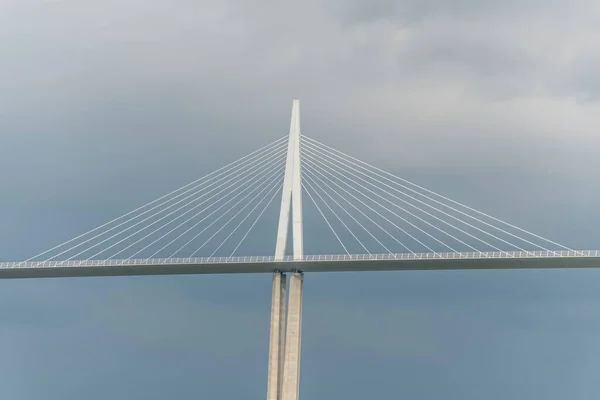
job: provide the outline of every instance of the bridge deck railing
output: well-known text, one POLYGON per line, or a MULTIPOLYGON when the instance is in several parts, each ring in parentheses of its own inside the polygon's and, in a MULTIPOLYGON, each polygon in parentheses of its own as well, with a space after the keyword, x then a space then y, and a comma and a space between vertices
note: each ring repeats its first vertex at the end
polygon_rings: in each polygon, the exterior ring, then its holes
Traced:
POLYGON ((118 266, 129 267, 139 265, 149 266, 158 265, 205 264, 254 263, 279 263, 302 262, 338 262, 392 260, 455 259, 510 258, 562 258, 585 257, 600 257, 600 250, 583 250, 579 251, 569 250, 559 251, 528 251, 506 252, 462 252, 440 253, 410 253, 388 254, 363 254, 341 255, 308 255, 297 261, 291 255, 279 260, 272 256, 222 257, 192 258, 126 259, 92 260, 46 261, 11 262, 0 262, 0 268, 41 268, 64 267, 111 267, 118 266))

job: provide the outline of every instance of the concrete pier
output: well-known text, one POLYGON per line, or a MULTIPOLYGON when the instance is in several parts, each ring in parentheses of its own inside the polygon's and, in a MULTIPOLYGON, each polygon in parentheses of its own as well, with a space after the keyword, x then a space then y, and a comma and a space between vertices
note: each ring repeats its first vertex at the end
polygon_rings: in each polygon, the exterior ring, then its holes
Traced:
POLYGON ((268 379, 267 400, 280 400, 283 386, 283 373, 285 352, 286 308, 286 275, 278 271, 273 273, 270 335, 269 354, 268 379))
POLYGON ((283 390, 281 400, 298 400, 299 396, 300 361, 301 349, 302 313, 303 281, 303 276, 302 272, 293 272, 290 276, 290 280, 288 312, 285 350, 284 373, 283 390))

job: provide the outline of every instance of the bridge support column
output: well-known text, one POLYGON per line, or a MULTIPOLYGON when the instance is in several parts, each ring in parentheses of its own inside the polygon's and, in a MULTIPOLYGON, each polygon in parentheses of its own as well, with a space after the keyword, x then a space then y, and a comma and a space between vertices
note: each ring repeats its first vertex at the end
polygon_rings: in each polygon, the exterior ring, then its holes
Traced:
POLYGON ((276 270, 273 275, 272 292, 271 320, 270 331, 268 378, 267 400, 281 400, 281 396, 283 384, 284 355, 285 341, 286 317, 286 275, 276 270))
MULTIPOLYGON (((269 363, 268 392, 268 400, 297 400, 299 393, 300 349, 302 318, 302 299, 303 277, 302 272, 297 271, 290 273, 288 308, 287 321, 285 317, 285 276, 276 272, 273 283, 273 301, 271 319, 271 337, 269 363), (283 276, 283 288, 276 284, 277 274, 283 276), (279 359, 283 354, 284 360, 279 359), (279 305, 279 312, 275 309, 279 305)), ((297 261, 303 261, 303 237, 302 194, 300 148, 300 115, 299 100, 294 100, 293 103, 284 180, 282 190, 282 197, 275 252, 275 261, 284 261, 288 239, 288 233, 291 213, 292 225, 293 259, 297 261)))
POLYGON ((282 400, 298 400, 299 396, 299 387, 300 367, 301 345, 302 315, 303 285, 303 276, 302 272, 292 272, 290 278, 289 296, 285 350, 284 373, 282 400))

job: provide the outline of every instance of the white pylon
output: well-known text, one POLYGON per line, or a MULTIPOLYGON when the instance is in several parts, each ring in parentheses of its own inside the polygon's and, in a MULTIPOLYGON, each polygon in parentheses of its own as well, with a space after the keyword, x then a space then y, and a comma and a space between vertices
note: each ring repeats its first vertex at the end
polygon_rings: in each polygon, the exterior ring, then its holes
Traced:
POLYGON ((290 204, 292 207, 292 221, 293 255, 295 260, 302 259, 303 255, 302 191, 301 182, 300 143, 300 105, 299 100, 294 100, 293 103, 285 174, 282 193, 282 197, 279 221, 275 254, 276 262, 281 260, 285 257, 287 243, 290 215, 290 204))
MULTIPOLYGON (((276 270, 273 277, 273 296, 272 300, 267 400, 298 400, 299 389, 300 352, 302 317, 302 301, 303 275, 299 271, 291 274, 290 281, 290 295, 287 319, 285 315, 286 275, 276 270)), ((303 232, 300 149, 300 104, 298 99, 293 102, 285 175, 282 192, 282 197, 276 244, 275 261, 281 261, 285 257, 288 235, 290 216, 291 211, 292 223, 293 255, 294 260, 301 260, 303 256, 303 232)))

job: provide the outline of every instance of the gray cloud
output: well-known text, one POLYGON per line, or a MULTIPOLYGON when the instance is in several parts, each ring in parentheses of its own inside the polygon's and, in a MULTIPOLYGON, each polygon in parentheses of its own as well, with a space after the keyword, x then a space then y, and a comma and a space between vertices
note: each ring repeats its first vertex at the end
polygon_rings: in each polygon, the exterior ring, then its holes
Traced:
POLYGON ((540 11, 536 3, 521 5, 512 2, 426 4, 410 2, 377 3, 388 20, 373 17, 345 28, 337 25, 332 9, 367 16, 363 3, 323 4, 313 1, 292 7, 265 2, 143 3, 104 3, 83 7, 75 2, 59 1, 21 7, 4 15, 2 50, 13 55, 4 66, 2 103, 8 133, 16 128, 36 131, 36 123, 57 125, 75 154, 88 150, 88 143, 120 142, 115 152, 147 154, 162 149, 177 153, 185 160, 194 158, 189 141, 199 148, 228 134, 233 146, 244 146, 259 135, 272 139, 285 132, 290 97, 304 98, 305 132, 336 145, 340 137, 359 138, 368 131, 371 139, 367 146, 348 140, 342 146, 356 154, 360 149, 367 158, 380 158, 402 164, 424 166, 459 162, 469 166, 506 163, 505 153, 528 166, 564 170, 574 156, 580 160, 579 170, 586 171, 595 165, 589 149, 596 145, 597 103, 580 104, 580 100, 594 100, 593 71, 584 60, 596 52, 595 30, 588 2, 564 3, 555 1, 540 11), (418 8, 409 25, 396 20, 418 8), (181 133, 166 136, 171 129, 181 133), (564 157, 555 157, 558 148, 564 157))
MULTIPOLYGON (((287 133, 292 98, 302 99, 302 126, 304 134, 540 234, 575 247, 597 247, 600 189, 597 178, 600 116, 597 68, 600 33, 596 1, 307 1, 288 4, 264 0, 140 1, 11 0, 0 2, 0 230, 0 259, 22 259, 179 187, 287 133)), ((573 275, 547 274, 404 274, 307 277, 305 362, 302 394, 311 398, 368 398, 378 389, 377 398, 435 398, 596 398, 597 323, 593 316, 598 300, 594 271, 573 275)), ((2 282, 0 293, 1 376, 10 377, 2 390, 14 399, 63 398, 174 398, 178 397, 233 398, 264 395, 269 278, 263 277, 105 280, 2 282), (73 385, 64 384, 65 370, 73 385)), ((328 242, 315 234, 306 244, 325 248, 328 242)))
POLYGON ((495 19, 515 18, 524 13, 529 14, 542 12, 541 7, 556 9, 556 6, 565 8, 565 4, 558 1, 541 1, 533 0, 525 3, 516 1, 499 2, 491 0, 478 1, 474 0, 460 0, 449 2, 437 0, 427 0, 423 1, 411 0, 394 1, 390 0, 377 0, 369 2, 330 0, 326 2, 329 6, 343 22, 352 24, 373 22, 379 20, 388 20, 409 23, 418 22, 428 19, 432 19, 442 16, 449 16, 455 18, 480 18, 491 17, 495 19))

